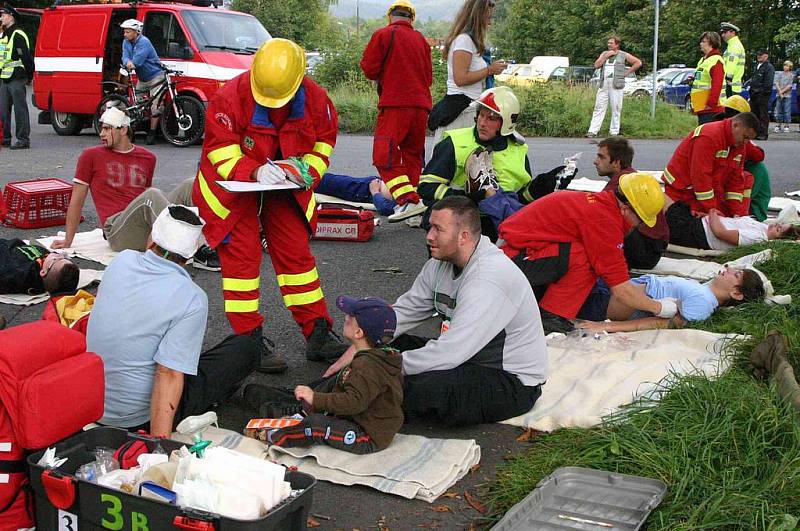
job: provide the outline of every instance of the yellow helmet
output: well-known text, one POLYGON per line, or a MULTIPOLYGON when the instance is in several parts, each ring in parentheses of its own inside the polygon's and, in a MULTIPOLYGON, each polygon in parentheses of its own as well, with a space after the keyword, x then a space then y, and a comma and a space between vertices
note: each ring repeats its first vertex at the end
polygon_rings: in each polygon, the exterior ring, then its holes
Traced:
POLYGON ((738 111, 739 113, 750 112, 751 108, 749 102, 739 95, 733 95, 725 100, 724 107, 732 109, 738 111))
POLYGON ((416 16, 416 12, 413 4, 407 0, 395 0, 390 6, 387 11, 387 18, 395 8, 401 8, 406 10, 410 12, 411 16, 411 20, 414 21, 416 16))
POLYGON ((304 78, 306 67, 306 59, 304 51, 300 46, 290 40, 279 38, 273 38, 263 44, 255 54, 251 68, 251 91, 256 102, 263 106, 271 108, 278 108, 283 106, 292 99, 304 78))
POLYGON ((620 177, 619 182, 619 190, 625 197, 641 220, 649 227, 655 226, 658 213, 662 211, 665 201, 664 194, 659 183, 652 175, 642 172, 634 172, 620 177))

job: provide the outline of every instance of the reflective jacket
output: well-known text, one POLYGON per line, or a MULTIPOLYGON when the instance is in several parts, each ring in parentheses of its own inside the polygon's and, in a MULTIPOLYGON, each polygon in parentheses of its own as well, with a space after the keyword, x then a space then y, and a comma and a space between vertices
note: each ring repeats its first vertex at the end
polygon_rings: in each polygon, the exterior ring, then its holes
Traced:
POLYGON ((727 46, 723 55, 725 76, 725 80, 731 87, 733 94, 739 94, 742 89, 742 81, 745 70, 745 50, 738 36, 735 36, 727 41, 727 46))
POLYGON ((214 248, 224 239, 238 219, 245 193, 228 192, 214 182, 218 180, 253 181, 252 173, 269 159, 276 160, 299 156, 307 163, 314 181, 310 189, 292 192, 313 233, 316 227, 316 207, 313 190, 327 170, 336 140, 338 125, 337 113, 326 92, 308 77, 304 79, 294 98, 286 105, 290 107, 289 117, 279 131, 270 120, 269 109, 257 104, 251 95, 249 70, 226 83, 213 97, 208 107, 205 136, 198 173, 194 184, 193 197, 206 224, 204 233, 209 245, 214 248))
POLYGON ((723 85, 724 71, 723 60, 718 50, 713 49, 698 62, 693 83, 691 89, 691 97, 693 108, 695 114, 719 113, 724 112, 724 108, 721 104, 720 97, 723 85), (698 100, 702 104, 696 104, 698 100))
POLYGON ((6 28, 0 41, 0 79, 6 81, 12 79, 32 79, 34 67, 30 49, 29 40, 25 32, 15 26, 11 26, 10 28, 6 28))
POLYGON ((688 203, 695 212, 707 212, 713 208, 723 211, 739 209, 735 205, 723 205, 727 201, 741 201, 744 195, 743 182, 740 178, 743 166, 744 146, 735 146, 731 128, 731 118, 726 120, 700 125, 681 142, 667 165, 663 175, 667 195, 674 200, 688 203))

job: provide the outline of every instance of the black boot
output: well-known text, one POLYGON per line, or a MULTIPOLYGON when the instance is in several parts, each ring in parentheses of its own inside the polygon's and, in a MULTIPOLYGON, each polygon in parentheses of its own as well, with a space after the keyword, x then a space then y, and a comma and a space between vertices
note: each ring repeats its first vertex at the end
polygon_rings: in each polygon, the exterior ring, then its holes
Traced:
POLYGON ((267 373, 282 373, 289 369, 283 357, 274 351, 274 343, 263 335, 261 326, 251 332, 251 336, 257 343, 260 349, 260 360, 259 364, 256 368, 257 371, 267 373))
POLYGON ((315 320, 313 332, 307 337, 307 345, 306 356, 309 361, 321 361, 332 362, 339 358, 346 350, 347 346, 330 328, 325 318, 319 318, 315 320))
POLYGON ((146 144, 149 145, 154 145, 155 143, 155 137, 156 131, 154 130, 149 130, 146 137, 146 144))
POLYGON ((269 386, 258 384, 248 384, 243 391, 243 399, 254 411, 258 411, 262 404, 278 402, 290 402, 295 401, 294 397, 294 393, 292 389, 288 388, 269 386))
POLYGON ((540 311, 543 329, 546 335, 553 332, 566 333, 572 332, 575 328, 572 322, 565 318, 550 312, 540 307, 540 311))

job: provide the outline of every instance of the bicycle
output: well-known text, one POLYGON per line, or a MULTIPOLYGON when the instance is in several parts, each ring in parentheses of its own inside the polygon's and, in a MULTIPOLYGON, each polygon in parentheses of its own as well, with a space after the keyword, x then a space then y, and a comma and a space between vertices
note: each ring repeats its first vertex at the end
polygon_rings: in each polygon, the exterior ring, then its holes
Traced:
POLYGON ((200 100, 190 94, 177 94, 175 77, 180 77, 184 73, 162 65, 165 75, 164 79, 157 87, 152 97, 148 91, 138 92, 130 81, 130 73, 122 67, 119 72, 129 80, 126 84, 115 81, 104 81, 102 84, 105 95, 96 108, 94 123, 97 132, 100 127, 99 120, 105 110, 112 105, 127 113, 131 119, 131 133, 140 130, 148 130, 151 116, 151 108, 153 100, 159 101, 163 99, 164 110, 160 122, 160 129, 165 139, 175 146, 184 147, 198 143, 203 136, 205 120, 205 106, 200 100))

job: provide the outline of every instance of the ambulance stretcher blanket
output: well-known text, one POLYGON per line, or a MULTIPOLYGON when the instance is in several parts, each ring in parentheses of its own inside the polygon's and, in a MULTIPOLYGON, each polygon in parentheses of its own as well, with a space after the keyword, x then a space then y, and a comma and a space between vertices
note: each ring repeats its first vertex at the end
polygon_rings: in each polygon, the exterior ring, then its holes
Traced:
MULTIPOLYGON (((362 485, 409 499, 418 499, 431 503, 469 472, 470 468, 480 462, 480 448, 474 440, 448 439, 434 439, 415 435, 397 434, 388 449, 373 454, 354 455, 319 444, 309 448, 283 448, 275 446, 268 447, 257 441, 227 430, 212 427, 203 432, 203 438, 224 447, 258 457, 271 459, 286 466, 296 466, 298 470, 312 475, 317 479, 343 485, 362 485)), ((191 443, 191 436, 173 434, 173 439, 191 443)))
POLYGON ((49 250, 63 252, 71 257, 75 257, 97 262, 105 266, 109 265, 111 261, 118 253, 112 250, 104 238, 102 229, 98 228, 88 232, 80 232, 76 234, 71 247, 67 249, 52 249, 53 240, 64 238, 64 232, 59 232, 57 236, 42 237, 37 242, 49 250))
POLYGON ((786 207, 790 205, 795 206, 800 211, 800 201, 786 197, 772 197, 769 202, 768 209, 772 211, 780 211, 786 207))
POLYGON ((667 252, 699 257, 713 257, 725 254, 726 251, 722 250, 706 249, 699 249, 691 247, 687 247, 674 244, 669 244, 667 248, 667 252))
MULTIPOLYGON (((6 294, 0 295, 0 304, 8 304, 28 306, 41 303, 47 301, 51 296, 47 293, 33 295, 25 294, 6 294)), ((78 288, 84 288, 96 281, 101 281, 103 275, 103 271, 90 269, 81 269, 79 279, 78 288)))
POLYGON ((319 193, 314 193, 317 204, 329 203, 330 204, 340 204, 352 206, 352 207, 375 211, 377 210, 373 203, 365 203, 350 201, 333 196, 319 193))
MULTIPOLYGON (((632 269, 632 273, 641 274, 672 275, 703 281, 711 279, 722 271, 724 265, 718 263, 694 259, 678 259, 666 257, 662 257, 653 269, 648 270, 640 269, 632 269)), ((750 267, 768 260, 772 257, 772 249, 766 249, 759 252, 744 256, 727 263, 728 266, 741 268, 750 267)))
POLYGON ((530 412, 502 423, 549 432, 560 428, 591 427, 600 423, 602 417, 616 411, 622 406, 659 389, 659 382, 671 374, 699 373, 711 378, 724 371, 729 365, 722 353, 736 336, 719 334, 698 330, 655 330, 626 333, 607 334, 596 340, 590 336, 582 339, 561 336, 548 339, 548 351, 551 370, 541 396, 530 412))

